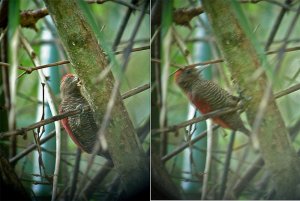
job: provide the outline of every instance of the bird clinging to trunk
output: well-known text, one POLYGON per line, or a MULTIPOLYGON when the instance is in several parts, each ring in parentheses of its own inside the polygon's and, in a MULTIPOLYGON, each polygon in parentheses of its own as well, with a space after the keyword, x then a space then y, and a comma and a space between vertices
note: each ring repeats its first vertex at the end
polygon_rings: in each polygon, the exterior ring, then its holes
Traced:
MULTIPOLYGON (((71 116, 61 120, 63 126, 76 145, 84 151, 88 153, 92 153, 94 146, 98 140, 97 133, 99 129, 94 118, 93 112, 88 102, 84 96, 83 96, 81 83, 78 77, 72 74, 66 74, 62 79, 60 87, 62 100, 59 111, 62 113, 75 110, 81 108, 82 112, 78 114, 71 116)), ((105 157, 110 160, 109 154, 106 149, 105 152, 101 147, 97 154, 105 157)))

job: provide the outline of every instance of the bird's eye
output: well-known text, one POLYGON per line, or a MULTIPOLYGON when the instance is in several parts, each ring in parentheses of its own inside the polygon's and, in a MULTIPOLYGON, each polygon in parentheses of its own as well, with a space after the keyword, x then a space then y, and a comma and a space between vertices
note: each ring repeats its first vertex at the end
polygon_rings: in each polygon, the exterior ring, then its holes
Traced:
POLYGON ((191 70, 187 70, 186 73, 187 75, 191 74, 191 70))

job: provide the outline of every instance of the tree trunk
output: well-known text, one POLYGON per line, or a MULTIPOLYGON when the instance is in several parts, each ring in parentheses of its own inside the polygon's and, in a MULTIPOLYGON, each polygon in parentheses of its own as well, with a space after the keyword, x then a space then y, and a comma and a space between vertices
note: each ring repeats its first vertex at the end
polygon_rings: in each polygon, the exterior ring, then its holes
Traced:
MULTIPOLYGON (((98 84, 96 79, 103 69, 107 67, 108 63, 106 56, 100 46, 90 26, 87 22, 76 0, 65 0, 59 1, 45 0, 46 5, 51 16, 54 22, 63 45, 68 55, 69 59, 77 74, 80 78, 87 92, 87 98, 97 117, 97 122, 99 126, 105 113, 115 81, 111 72, 98 84)), ((132 195, 143 189, 143 188, 149 181, 149 169, 145 154, 137 137, 132 123, 122 101, 120 93, 119 93, 116 100, 112 113, 111 119, 107 128, 105 137, 107 142, 109 151, 115 167, 120 175, 122 184, 128 195, 132 195)))
MULTIPOLYGON (((247 36, 245 31, 240 24, 235 12, 232 1, 208 0, 203 0, 204 9, 209 18, 210 22, 215 34, 216 39, 230 70, 234 80, 238 83, 241 88, 245 90, 245 95, 251 99, 247 112, 247 116, 252 126, 256 116, 261 99, 264 95, 267 86, 269 81, 266 75, 262 74, 257 80, 253 81, 249 79, 256 70, 262 66, 262 64, 254 47, 247 36)), ((272 94, 270 100, 266 107, 266 111, 264 117, 258 130, 258 138, 261 153, 266 165, 266 169, 270 171, 276 192, 276 199, 300 199, 299 191, 300 177, 300 162, 288 136, 288 132, 285 126, 272 94)))

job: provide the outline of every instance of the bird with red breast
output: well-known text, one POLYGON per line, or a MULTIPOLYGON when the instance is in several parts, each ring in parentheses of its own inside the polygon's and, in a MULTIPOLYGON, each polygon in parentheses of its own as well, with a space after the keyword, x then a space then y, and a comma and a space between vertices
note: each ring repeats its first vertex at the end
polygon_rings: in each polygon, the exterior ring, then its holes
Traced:
MULTIPOLYGON (((202 114, 206 114, 213 111, 224 108, 229 107, 236 107, 241 99, 230 94, 212 81, 203 79, 200 75, 201 71, 206 68, 206 66, 198 68, 194 67, 187 67, 178 69, 175 73, 174 79, 177 84, 182 90, 193 104, 202 114)), ((250 132, 244 125, 243 121, 241 120, 240 115, 237 111, 234 111, 229 113, 214 117, 212 119, 214 122, 224 128, 227 128, 235 131, 239 131, 249 136, 250 132)))
MULTIPOLYGON (((79 77, 72 74, 66 74, 62 79, 60 87, 62 100, 60 105, 59 112, 63 113, 76 110, 77 109, 82 109, 81 113, 62 119, 61 122, 66 131, 76 145, 84 151, 88 153, 92 153, 96 143, 100 143, 98 139, 97 133, 99 129, 94 118, 93 112, 87 100, 84 96, 82 92, 82 85, 79 77)), ((107 150, 103 150, 101 146, 97 154, 106 158, 110 160, 110 156, 107 150)))

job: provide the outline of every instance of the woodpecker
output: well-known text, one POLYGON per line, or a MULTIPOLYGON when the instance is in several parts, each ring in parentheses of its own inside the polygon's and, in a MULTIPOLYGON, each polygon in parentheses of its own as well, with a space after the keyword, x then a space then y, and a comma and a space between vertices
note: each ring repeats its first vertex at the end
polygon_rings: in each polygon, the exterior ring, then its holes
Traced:
MULTIPOLYGON (((64 113, 69 111, 73 111, 80 108, 82 112, 73 116, 70 116, 60 121, 68 134, 77 146, 87 153, 92 153, 94 146, 98 140, 97 133, 99 129, 94 118, 93 112, 88 102, 82 93, 82 86, 79 78, 72 74, 66 74, 62 79, 60 87, 62 100, 60 105, 59 112, 64 113)), ((100 149, 97 154, 106 158, 110 159, 109 153, 101 148, 100 149)))
MULTIPOLYGON (((228 107, 236 107, 240 99, 230 94, 225 90, 220 87, 212 81, 203 79, 200 75, 200 73, 204 68, 200 69, 188 67, 182 68, 176 71, 174 79, 177 84, 183 91, 196 108, 204 114, 223 108, 228 107)), ((217 117, 212 118, 214 122, 224 128, 228 128, 235 131, 239 131, 249 136, 250 132, 244 125, 242 121, 238 112, 234 111, 217 117)))

